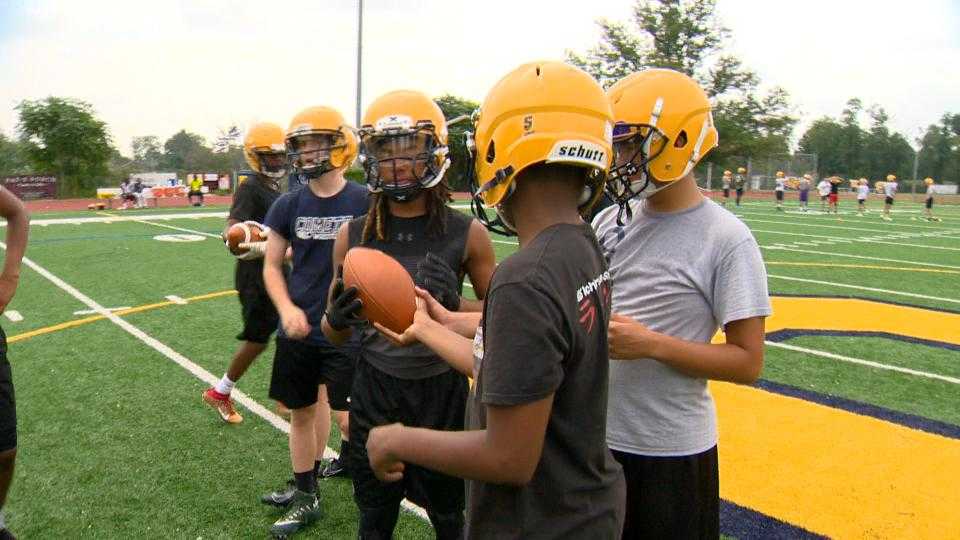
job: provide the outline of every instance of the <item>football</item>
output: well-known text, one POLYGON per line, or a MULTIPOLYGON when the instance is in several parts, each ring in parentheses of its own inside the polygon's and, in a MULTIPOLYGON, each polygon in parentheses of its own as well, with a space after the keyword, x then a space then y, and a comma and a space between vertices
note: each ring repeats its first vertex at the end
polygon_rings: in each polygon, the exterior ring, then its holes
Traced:
POLYGON ((376 322, 398 333, 404 332, 413 322, 416 305, 414 283, 410 275, 400 263, 388 255, 378 250, 368 248, 354 247, 347 252, 343 267, 343 277, 345 287, 355 286, 358 290, 358 297, 364 306, 359 315, 371 322, 376 322))
POLYGON ((230 252, 235 255, 242 255, 248 250, 240 247, 240 243, 248 243, 266 241, 266 234, 265 229, 261 224, 250 221, 233 224, 228 230, 226 236, 226 243, 230 252))

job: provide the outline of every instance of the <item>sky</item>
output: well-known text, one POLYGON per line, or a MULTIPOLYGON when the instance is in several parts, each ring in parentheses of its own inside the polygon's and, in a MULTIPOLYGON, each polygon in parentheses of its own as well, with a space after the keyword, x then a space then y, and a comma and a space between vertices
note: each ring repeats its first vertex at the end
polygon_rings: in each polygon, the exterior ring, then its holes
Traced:
MULTIPOLYGON (((258 121, 272 121, 284 126, 297 111, 311 105, 332 105, 352 121, 355 114, 357 0, 276 0, 272 2, 237 0, 0 0, 0 131, 12 136, 18 119, 14 107, 22 100, 64 95, 89 102, 108 125, 117 147, 129 156, 132 136, 157 135, 162 141, 182 128, 202 135, 212 142, 222 128, 237 124, 242 129, 258 121)), ((758 73, 765 87, 779 85, 788 90, 801 120, 795 139, 814 118, 838 115, 851 96, 885 107, 892 127, 912 140, 926 125, 937 122, 944 112, 960 112, 960 0, 914 0, 908 3, 849 0, 717 0, 717 14, 733 36, 723 46, 758 73)), ((563 59, 565 50, 585 51, 599 41, 596 19, 629 20, 632 2, 625 0, 365 0, 363 27, 363 106, 391 89, 412 88, 434 96, 449 93, 479 101, 499 78, 521 63, 539 59, 563 59)))

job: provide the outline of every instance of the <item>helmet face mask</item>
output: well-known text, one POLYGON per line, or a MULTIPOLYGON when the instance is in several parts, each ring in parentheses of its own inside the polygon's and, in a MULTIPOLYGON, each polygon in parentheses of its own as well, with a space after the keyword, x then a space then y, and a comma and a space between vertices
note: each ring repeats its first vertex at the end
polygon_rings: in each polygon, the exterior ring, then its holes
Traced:
POLYGON ((258 148, 253 151, 260 165, 260 174, 267 177, 275 180, 284 177, 287 173, 287 156, 285 151, 258 148))
POLYGON ((436 185, 441 181, 449 162, 446 158, 447 147, 440 143, 433 125, 428 122, 421 122, 411 128, 400 128, 380 130, 366 130, 361 132, 361 158, 366 174, 369 189, 374 192, 382 192, 395 201, 402 202, 412 200, 424 189, 428 189, 436 185))
POLYGON ((346 148, 347 144, 344 136, 340 131, 324 130, 317 130, 303 134, 299 134, 289 137, 287 143, 289 148, 288 157, 294 169, 300 176, 308 179, 317 178, 337 168, 331 160, 334 151, 346 148))
POLYGON ((648 124, 631 124, 619 122, 613 128, 614 163, 609 174, 606 186, 608 193, 618 205, 623 206, 632 198, 645 199, 663 187, 656 187, 647 165, 662 152, 669 141, 666 135, 655 127, 648 124))

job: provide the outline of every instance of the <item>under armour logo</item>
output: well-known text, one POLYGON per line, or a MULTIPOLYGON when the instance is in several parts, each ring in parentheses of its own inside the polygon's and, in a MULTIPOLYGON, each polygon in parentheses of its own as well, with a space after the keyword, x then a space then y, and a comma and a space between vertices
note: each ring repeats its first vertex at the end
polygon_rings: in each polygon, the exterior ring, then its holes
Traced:
POLYGON ((625 228, 622 226, 618 226, 604 234, 602 238, 600 238, 600 245, 602 249, 604 257, 608 265, 609 265, 616 250, 616 246, 625 238, 625 228))

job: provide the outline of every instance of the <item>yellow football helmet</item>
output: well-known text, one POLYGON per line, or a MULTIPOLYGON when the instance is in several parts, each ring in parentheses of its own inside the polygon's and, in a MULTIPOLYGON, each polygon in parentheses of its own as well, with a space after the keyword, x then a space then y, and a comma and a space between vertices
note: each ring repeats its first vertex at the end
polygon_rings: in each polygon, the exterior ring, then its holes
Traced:
MULTIPOLYGON (((700 160, 718 144, 718 133, 714 126, 710 103, 705 93, 695 81, 683 73, 668 69, 648 69, 630 75, 615 83, 607 92, 615 118, 614 134, 615 164, 611 171, 608 192, 622 207, 633 197, 645 198, 686 176, 700 160), (651 180, 666 184, 657 187, 651 180)), ((725 171, 723 176, 731 176, 730 171, 725 171)))
POLYGON ((396 90, 388 93, 376 99, 367 109, 361 122, 360 135, 361 143, 360 158, 365 170, 368 187, 372 192, 382 192, 397 202, 411 200, 423 189, 432 188, 441 182, 450 164, 448 156, 448 132, 443 112, 435 102, 421 92, 408 90, 396 90))
POLYGON ((474 198, 473 210, 477 218, 491 230, 503 234, 513 234, 511 225, 505 221, 499 206, 514 192, 516 176, 529 167, 538 164, 565 164, 587 169, 587 185, 579 207, 582 214, 588 212, 603 195, 603 185, 612 162, 612 141, 613 117, 610 104, 601 86, 588 73, 562 62, 544 61, 524 64, 507 74, 488 93, 475 117, 474 134, 468 137, 467 144, 474 163, 471 187, 474 198), (499 217, 490 221, 483 206, 497 208, 499 217))
POLYGON ((349 167, 357 156, 358 142, 352 128, 347 125, 342 115, 332 107, 316 106, 302 110, 291 121, 286 134, 286 144, 289 157, 295 171, 304 179, 316 178, 332 170, 349 167))
POLYGON ((244 157, 249 166, 258 174, 274 179, 279 179, 286 175, 286 152, 283 129, 278 125, 267 122, 262 122, 254 125, 249 129, 244 139, 243 145, 244 157))
POLYGON ((783 171, 777 171, 776 173, 776 177, 778 178, 782 178, 785 176, 783 171))
POLYGON ((725 170, 723 173, 723 176, 726 177, 731 177, 733 173, 729 170, 725 170))
POLYGON ((747 172, 746 168, 742 167, 738 167, 737 171, 739 175, 740 174, 744 174, 747 172))
POLYGON ((888 174, 885 181, 892 182, 896 181, 896 176, 892 174, 888 174))
POLYGON ((812 179, 812 175, 808 173, 803 175, 803 178, 809 181, 813 180, 812 179))
POLYGON ((931 185, 934 184, 934 180, 930 177, 928 177, 924 179, 924 183, 927 185, 931 185))

